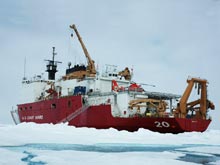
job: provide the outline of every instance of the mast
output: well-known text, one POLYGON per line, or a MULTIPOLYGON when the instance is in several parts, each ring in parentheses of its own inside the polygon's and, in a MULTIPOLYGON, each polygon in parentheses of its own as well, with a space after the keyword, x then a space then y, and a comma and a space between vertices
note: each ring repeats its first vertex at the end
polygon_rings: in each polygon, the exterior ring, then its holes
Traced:
POLYGON ((48 80, 55 80, 55 75, 58 70, 57 69, 57 64, 62 62, 56 61, 53 59, 55 59, 55 55, 57 55, 57 53, 55 53, 55 47, 51 47, 53 48, 52 56, 53 54, 52 59, 52 60, 44 60, 49 62, 48 63, 46 66, 47 70, 45 71, 48 72, 48 80))

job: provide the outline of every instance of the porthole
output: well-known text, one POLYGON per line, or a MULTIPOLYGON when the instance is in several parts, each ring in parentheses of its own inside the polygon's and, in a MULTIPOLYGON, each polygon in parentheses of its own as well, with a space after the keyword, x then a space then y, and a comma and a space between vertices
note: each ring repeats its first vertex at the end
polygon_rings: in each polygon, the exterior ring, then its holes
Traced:
POLYGON ((54 103, 52 104, 51 105, 51 109, 56 109, 56 104, 54 103))

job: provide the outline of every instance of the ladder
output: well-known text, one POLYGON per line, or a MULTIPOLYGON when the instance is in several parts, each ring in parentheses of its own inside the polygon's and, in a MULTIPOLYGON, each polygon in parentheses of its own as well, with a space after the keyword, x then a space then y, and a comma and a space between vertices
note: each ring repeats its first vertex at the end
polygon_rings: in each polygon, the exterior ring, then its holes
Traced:
POLYGON ((10 112, 13 120, 16 125, 20 123, 19 115, 18 114, 18 110, 14 110, 10 111, 10 112))

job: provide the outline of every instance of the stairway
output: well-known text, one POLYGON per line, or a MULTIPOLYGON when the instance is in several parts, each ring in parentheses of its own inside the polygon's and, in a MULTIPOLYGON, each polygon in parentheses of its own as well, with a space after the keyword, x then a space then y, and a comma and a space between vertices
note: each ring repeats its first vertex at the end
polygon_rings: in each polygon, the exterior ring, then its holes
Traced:
POLYGON ((57 123, 65 123, 70 121, 76 117, 80 114, 87 110, 90 106, 86 104, 85 105, 81 107, 72 113, 68 115, 68 116, 64 118, 60 121, 57 123))

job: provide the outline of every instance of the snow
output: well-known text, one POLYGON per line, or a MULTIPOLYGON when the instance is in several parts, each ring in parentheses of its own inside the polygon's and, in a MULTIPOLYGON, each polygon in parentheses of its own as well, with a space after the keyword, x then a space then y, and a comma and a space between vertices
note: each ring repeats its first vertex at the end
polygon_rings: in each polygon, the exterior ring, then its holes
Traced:
POLYGON ((156 132, 152 132, 144 129, 140 129, 136 132, 118 131, 114 129, 107 129, 99 130, 92 128, 77 128, 63 124, 54 125, 52 124, 45 124, 24 123, 17 125, 0 125, 0 164, 58 164, 56 165, 63 164, 89 164, 93 165, 106 164, 104 165, 120 163, 128 165, 132 164, 149 164, 153 162, 153 164, 187 164, 201 163, 207 160, 209 164, 218 164, 220 160, 220 130, 209 130, 203 133, 195 132, 176 134, 161 134, 156 132), (8 157, 14 159, 4 159, 8 157))
POLYGON ((14 164, 19 165, 25 165, 26 163, 20 161, 23 156, 24 158, 25 154, 21 153, 16 153, 18 152, 10 151, 5 149, 1 149, 0 147, 0 164, 3 165, 10 165, 14 164), (14 159, 9 159, 12 158, 14 159))
POLYGON ((210 130, 203 133, 198 132, 194 132, 178 134, 171 134, 169 133, 165 134, 161 134, 156 132, 152 132, 144 129, 139 129, 139 131, 133 133, 125 131, 118 131, 114 129, 102 130, 97 130, 93 128, 76 128, 72 126, 71 127, 64 124, 52 125, 54 124, 41 124, 27 123, 23 123, 16 126, 12 125, 7 125, 0 127, 0 135, 1 139, 0 144, 1 146, 16 145, 22 145, 28 143, 42 143, 40 142, 49 143, 58 143, 71 144, 69 143, 78 144, 86 144, 109 143, 127 143, 150 144, 170 144, 174 145, 189 144, 208 144, 213 145, 220 144, 220 130, 210 130))

